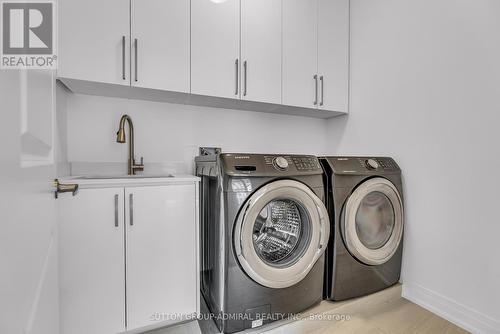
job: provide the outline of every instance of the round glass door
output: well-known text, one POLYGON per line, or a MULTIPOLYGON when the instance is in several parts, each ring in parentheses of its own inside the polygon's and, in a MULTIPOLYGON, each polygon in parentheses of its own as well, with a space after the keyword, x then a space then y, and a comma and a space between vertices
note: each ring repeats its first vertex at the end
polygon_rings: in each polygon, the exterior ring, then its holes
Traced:
POLYGON ((266 185, 250 196, 243 206, 237 218, 234 233, 234 243, 237 257, 243 269, 253 280, 265 286, 273 288, 282 288, 294 285, 304 278, 325 250, 329 235, 329 221, 326 209, 322 201, 306 186, 300 182, 289 180, 279 180, 266 185))
POLYGON ((403 228, 403 211, 401 198, 397 190, 393 184, 387 180, 382 178, 375 178, 365 182, 357 188, 349 198, 346 204, 342 230, 344 241, 350 253, 364 263, 372 265, 379 265, 388 261, 395 253, 401 241, 403 228))
POLYGON ((395 213, 392 205, 388 197, 381 192, 377 191, 370 192, 361 201, 356 214, 355 221, 357 234, 362 244, 370 249, 378 249, 387 243, 393 231, 395 220, 395 213))
POLYGON ((307 245, 310 240, 310 224, 308 215, 301 205, 292 199, 284 199, 271 200, 261 211, 254 222, 253 231, 253 244, 256 252, 263 262, 271 266, 280 267, 286 266, 296 261, 302 254, 307 245))

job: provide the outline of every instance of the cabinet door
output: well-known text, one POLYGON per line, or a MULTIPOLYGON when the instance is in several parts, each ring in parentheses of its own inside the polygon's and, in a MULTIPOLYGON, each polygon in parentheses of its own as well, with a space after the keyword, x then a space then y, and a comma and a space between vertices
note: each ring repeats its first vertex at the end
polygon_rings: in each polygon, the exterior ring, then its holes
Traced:
POLYGON ((281 0, 241 0, 241 53, 242 69, 241 73, 242 79, 242 99, 247 100, 280 104, 281 102, 281 31, 282 33, 281 19, 282 9, 281 0))
POLYGON ((131 55, 132 64, 131 83, 135 86, 188 93, 190 89, 190 2, 185 0, 131 0, 131 55))
POLYGON ((156 324, 152 316, 158 313, 163 314, 194 314, 197 310, 197 282, 196 193, 194 184, 187 185, 176 185, 130 188, 126 188, 127 258, 127 309, 128 329, 132 329, 156 324))
POLYGON ((348 112, 348 93, 349 71, 349 0, 319 0, 318 57, 318 73, 320 77, 320 91, 319 108, 321 109, 344 112, 348 112))
POLYGON ((124 231, 124 188, 110 189, 81 189, 75 197, 68 194, 60 195, 58 202, 60 215, 59 224, 59 274, 60 296, 60 315, 61 333, 82 334, 102 334, 117 333, 125 330, 125 286, 124 231))
POLYGON ((117 0, 108 0, 104 1, 98 0, 60 0, 59 5, 59 62, 58 76, 107 83, 129 85, 130 81, 129 72, 130 68, 129 57, 129 32, 130 28, 129 7, 129 1, 117 0))
POLYGON ((314 108, 317 106, 317 83, 314 77, 317 73, 317 15, 318 5, 317 0, 284 0, 283 6, 283 104, 288 105, 301 107, 314 108))
POLYGON ((240 0, 213 1, 209 0, 191 0, 191 93, 196 94, 228 98, 239 98, 240 90, 239 64, 240 32, 240 0))

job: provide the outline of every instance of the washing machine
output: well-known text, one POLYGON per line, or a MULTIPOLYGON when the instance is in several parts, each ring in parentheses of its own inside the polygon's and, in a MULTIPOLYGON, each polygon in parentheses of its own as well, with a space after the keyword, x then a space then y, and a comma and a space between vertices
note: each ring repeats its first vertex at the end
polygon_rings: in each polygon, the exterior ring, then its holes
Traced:
POLYGON ((395 161, 388 157, 326 157, 320 159, 325 172, 325 179, 327 195, 327 204, 331 225, 331 236, 326 252, 325 281, 325 299, 342 300, 365 295, 384 289, 398 282, 400 277, 403 245, 403 196, 401 170, 395 161))
POLYGON ((323 201, 325 192, 321 165, 315 156, 248 154, 233 154, 226 153, 196 157, 196 173, 201 178, 200 189, 201 291, 209 310, 221 332, 230 333, 261 326, 272 321, 281 320, 304 310, 321 301, 324 275, 324 253, 329 239, 330 227, 328 213, 323 201))

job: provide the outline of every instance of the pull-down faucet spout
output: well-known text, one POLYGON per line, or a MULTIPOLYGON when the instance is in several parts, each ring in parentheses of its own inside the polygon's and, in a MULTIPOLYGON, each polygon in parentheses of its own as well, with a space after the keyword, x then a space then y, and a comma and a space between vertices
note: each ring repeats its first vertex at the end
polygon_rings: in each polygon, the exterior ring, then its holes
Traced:
POLYGON ((127 122, 129 126, 129 138, 128 147, 129 151, 128 164, 128 175, 135 175, 135 171, 144 171, 143 158, 141 158, 141 164, 135 164, 134 141, 134 129, 132 119, 127 115, 123 115, 120 120, 119 127, 117 134, 117 143, 126 143, 125 124, 127 122))

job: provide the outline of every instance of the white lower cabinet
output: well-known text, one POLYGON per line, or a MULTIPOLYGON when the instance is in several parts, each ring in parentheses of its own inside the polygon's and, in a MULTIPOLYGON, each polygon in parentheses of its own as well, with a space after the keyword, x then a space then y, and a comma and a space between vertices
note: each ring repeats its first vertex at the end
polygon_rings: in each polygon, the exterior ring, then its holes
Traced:
POLYGON ((117 333, 125 330, 125 293, 124 228, 124 188, 109 188, 107 189, 83 189, 75 196, 60 196, 58 203, 60 209, 59 244, 60 326, 60 334, 104 334, 117 333))
POLYGON ((168 320, 174 314, 184 315, 196 312, 197 306, 197 287, 196 247, 197 233, 195 223, 196 218, 195 189, 192 185, 169 185, 167 186, 129 188, 125 190, 127 221, 126 257, 127 269, 127 318, 128 328, 137 328, 152 325, 152 315, 159 314, 155 321, 168 320))
POLYGON ((118 333, 139 328, 149 329, 183 320, 179 315, 191 315, 199 312, 197 215, 197 183, 190 183, 132 187, 122 187, 91 189, 82 189, 74 196, 61 196, 59 201, 60 223, 59 233, 60 245, 60 334, 105 334, 118 333))

